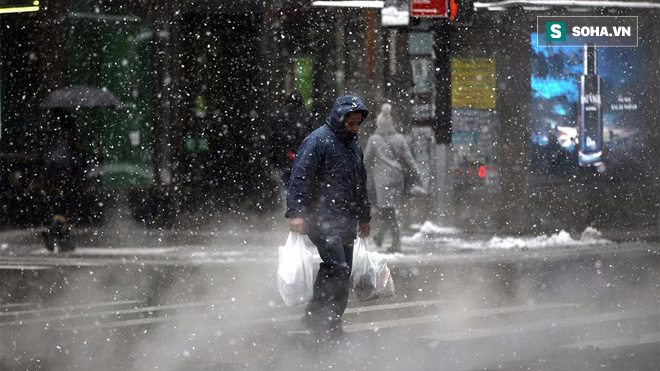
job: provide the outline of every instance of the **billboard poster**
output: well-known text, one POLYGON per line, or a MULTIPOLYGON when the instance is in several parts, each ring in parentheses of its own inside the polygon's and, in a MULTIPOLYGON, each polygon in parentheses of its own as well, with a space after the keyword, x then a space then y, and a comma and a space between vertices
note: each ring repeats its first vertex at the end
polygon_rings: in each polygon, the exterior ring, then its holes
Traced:
POLYGON ((472 187, 478 186, 493 190, 499 188, 499 172, 497 160, 497 142, 498 118, 496 110, 496 95, 495 60, 486 58, 454 58, 451 63, 452 73, 452 140, 454 185, 472 187))
POLYGON ((532 33, 530 42, 532 46, 531 86, 532 92, 531 121, 531 166, 533 182, 545 182, 606 173, 605 179, 624 178, 631 175, 643 173, 646 133, 643 129, 644 46, 641 42, 639 47, 602 47, 592 44, 568 47, 537 46, 538 37, 545 38, 544 34, 532 33))
POLYGON ((411 114, 413 122, 428 121, 432 120, 434 116, 435 87, 433 69, 433 61, 430 57, 423 57, 415 56, 411 59, 412 81, 412 101, 411 114))
POLYGON ((433 35, 429 32, 408 32, 408 52, 410 56, 411 72, 411 101, 412 105, 411 110, 411 119, 415 124, 430 125, 430 121, 434 118, 435 110, 434 105, 436 93, 433 55, 432 47, 433 43, 433 35))
POLYGON ((458 107, 452 109, 452 125, 453 177, 455 185, 471 187, 478 186, 485 186, 490 189, 497 189, 499 185, 499 174, 496 145, 497 141, 498 119, 496 111, 492 110, 482 110, 458 107))

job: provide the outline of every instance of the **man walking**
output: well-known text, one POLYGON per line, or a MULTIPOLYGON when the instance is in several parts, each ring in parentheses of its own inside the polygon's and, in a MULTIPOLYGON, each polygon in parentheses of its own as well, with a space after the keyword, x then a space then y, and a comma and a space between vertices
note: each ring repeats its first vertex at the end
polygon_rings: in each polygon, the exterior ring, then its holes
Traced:
POLYGON ((314 286, 313 298, 307 306, 302 322, 315 335, 324 339, 332 339, 343 335, 341 319, 347 304, 349 292, 349 278, 352 264, 353 244, 357 234, 361 237, 367 237, 370 232, 370 206, 366 185, 366 172, 363 162, 363 153, 357 141, 358 128, 368 114, 367 108, 359 97, 349 95, 338 98, 324 124, 306 137, 296 153, 290 181, 286 217, 290 219, 290 227, 293 232, 306 233, 317 248, 322 261, 314 286))

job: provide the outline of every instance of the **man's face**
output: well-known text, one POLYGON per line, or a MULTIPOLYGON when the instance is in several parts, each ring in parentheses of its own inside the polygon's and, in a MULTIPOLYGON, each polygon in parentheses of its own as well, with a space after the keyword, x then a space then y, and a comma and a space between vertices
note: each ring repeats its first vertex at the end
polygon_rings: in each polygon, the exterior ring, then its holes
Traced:
POLYGON ((350 112, 345 116, 344 121, 344 125, 346 129, 352 133, 357 135, 358 134, 359 126, 362 121, 362 114, 359 112, 350 112))

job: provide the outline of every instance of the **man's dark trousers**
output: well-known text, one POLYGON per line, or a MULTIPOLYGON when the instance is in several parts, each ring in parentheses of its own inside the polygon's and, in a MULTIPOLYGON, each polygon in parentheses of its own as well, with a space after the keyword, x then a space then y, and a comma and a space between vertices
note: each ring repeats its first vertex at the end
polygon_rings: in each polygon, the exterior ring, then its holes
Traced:
POLYGON ((317 248, 322 261, 314 285, 314 290, 312 299, 307 306, 305 318, 318 330, 327 331, 341 329, 341 318, 346 308, 349 294, 349 279, 351 271, 354 240, 355 240, 357 220, 353 216, 331 221, 327 220, 315 220, 308 224, 308 236, 317 248))

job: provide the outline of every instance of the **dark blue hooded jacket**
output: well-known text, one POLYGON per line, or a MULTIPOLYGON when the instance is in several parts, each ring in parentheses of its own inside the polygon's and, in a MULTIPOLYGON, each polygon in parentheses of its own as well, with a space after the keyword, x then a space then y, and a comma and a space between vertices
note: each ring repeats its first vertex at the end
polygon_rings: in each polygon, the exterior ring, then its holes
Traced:
POLYGON ((361 112, 363 121, 368 114, 368 110, 360 98, 351 95, 338 98, 324 124, 306 137, 297 151, 293 165, 287 201, 286 218, 301 217, 307 219, 311 217, 334 220, 339 217, 356 217, 359 222, 366 223, 370 222, 370 204, 367 193, 366 182, 366 172, 363 162, 363 153, 357 141, 357 136, 346 129, 343 123, 344 117, 351 112, 361 112))

